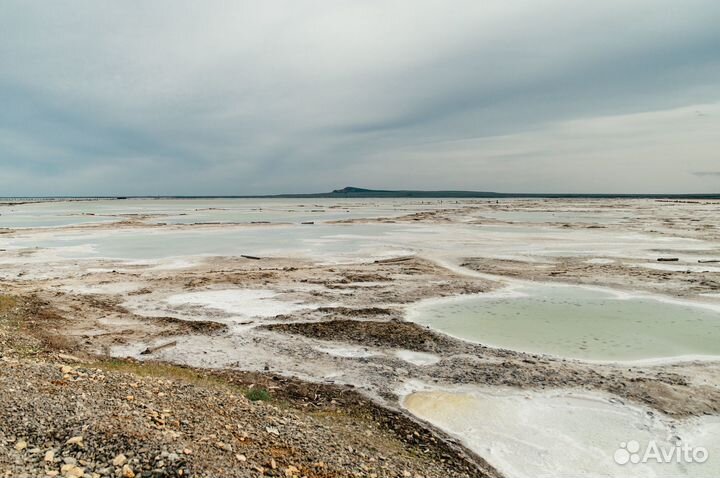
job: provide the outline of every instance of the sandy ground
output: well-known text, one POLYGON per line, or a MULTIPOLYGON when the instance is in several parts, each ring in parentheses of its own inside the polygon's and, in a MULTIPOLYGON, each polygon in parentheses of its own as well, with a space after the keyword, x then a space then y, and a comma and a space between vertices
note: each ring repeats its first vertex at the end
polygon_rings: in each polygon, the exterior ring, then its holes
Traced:
MULTIPOLYGON (((550 254, 525 253, 520 242, 510 255, 479 247, 468 250, 420 250, 407 257, 327 263, 299 257, 203 257, 151 265, 102 259, 35 261, 33 250, 9 250, 2 252, 3 295, 34 303, 43 314, 25 316, 32 324, 32 335, 68 354, 89 358, 116 357, 167 362, 221 373, 232 371, 279 377, 325 387, 352 387, 357 400, 417 424, 419 430, 431 430, 441 443, 451 444, 455 441, 427 424, 422 425, 401 406, 402 392, 412 382, 430 384, 437 389, 472 385, 534 390, 575 390, 605 393, 675 418, 720 414, 720 367, 717 362, 697 361, 648 365, 597 364, 490 348, 455 339, 405 321, 406 307, 425 299, 490 291, 502 287, 507 278, 534 281, 558 281, 642 291, 717 304, 720 291, 720 263, 708 262, 720 259, 720 218, 717 201, 674 202, 607 200, 522 200, 497 203, 470 201, 462 207, 442 208, 387 219, 349 220, 343 223, 425 224, 431 226, 548 227, 585 240, 592 253, 593 238, 610 234, 627 238, 627 242, 651 241, 641 252, 564 255, 562 247, 550 254), (608 221, 586 223, 581 216, 599 214, 608 221), (658 262, 658 257, 679 260, 658 262), (532 215, 540 212, 541 224, 532 215)), ((116 228, 158 228, 133 219, 112 226, 97 224, 68 228, 92 231, 116 228)), ((463 461, 461 446, 452 466, 476 466, 477 475, 497 473, 481 459, 463 461)), ((546 251, 558 241, 553 237, 528 240, 527 251, 540 244, 546 251)), ((425 476, 443 476, 447 469, 426 470, 425 476)), ((47 230, 24 230, 22 235, 47 234, 47 230)), ((217 228, 221 225, 167 227, 217 228)), ((352 440, 355 430, 340 431, 352 440)), ((379 473, 358 469, 363 476, 379 473)), ((21 360, 14 373, 26 366, 21 360)))

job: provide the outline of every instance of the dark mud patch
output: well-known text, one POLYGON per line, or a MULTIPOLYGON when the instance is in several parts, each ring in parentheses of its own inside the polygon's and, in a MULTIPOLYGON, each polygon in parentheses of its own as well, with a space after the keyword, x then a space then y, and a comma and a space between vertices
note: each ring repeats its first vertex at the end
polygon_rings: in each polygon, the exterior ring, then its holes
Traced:
POLYGON ((416 351, 427 352, 453 351, 458 348, 458 343, 452 338, 440 335, 413 323, 397 321, 332 320, 327 322, 298 323, 286 324, 272 324, 260 327, 267 330, 304 336, 323 340, 340 341, 369 346, 400 348, 416 351))
POLYGON ((165 334, 172 333, 177 333, 182 334, 186 333, 205 334, 209 335, 227 331, 227 326, 228 325, 212 321, 204 321, 185 320, 172 317, 142 317, 143 320, 151 320, 158 324, 172 326, 173 330, 165 334))
POLYGON ((316 311, 333 316, 356 317, 366 317, 389 316, 394 315, 396 312, 392 309, 376 307, 362 308, 336 307, 320 307, 316 311))

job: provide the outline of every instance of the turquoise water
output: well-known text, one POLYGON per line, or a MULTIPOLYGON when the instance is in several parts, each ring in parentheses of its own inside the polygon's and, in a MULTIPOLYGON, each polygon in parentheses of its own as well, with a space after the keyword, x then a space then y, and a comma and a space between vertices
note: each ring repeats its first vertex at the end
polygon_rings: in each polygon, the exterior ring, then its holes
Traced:
POLYGON ((534 353, 548 354, 570 358, 597 360, 635 360, 699 355, 720 356, 720 312, 705 308, 656 300, 651 298, 624 298, 610 292, 580 287, 540 285, 523 287, 517 291, 523 295, 503 297, 475 296, 426 304, 411 311, 410 319, 454 336, 492 346, 534 353))

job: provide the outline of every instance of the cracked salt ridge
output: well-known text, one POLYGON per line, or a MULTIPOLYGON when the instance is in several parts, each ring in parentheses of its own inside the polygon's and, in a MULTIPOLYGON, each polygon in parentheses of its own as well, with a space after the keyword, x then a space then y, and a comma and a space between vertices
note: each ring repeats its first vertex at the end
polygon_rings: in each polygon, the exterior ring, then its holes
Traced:
POLYGON ((695 361, 720 361, 720 351, 711 336, 720 334, 720 304, 716 302, 691 301, 644 293, 633 293, 600 287, 550 283, 539 284, 509 279, 507 287, 488 293, 431 299, 411 305, 406 311, 407 319, 461 339, 482 343, 488 346, 598 363, 649 364, 695 361), (599 322, 580 324, 575 318, 580 310, 596 315, 607 324, 607 328, 593 329, 599 322), (535 333, 520 338, 509 321, 524 321, 524 329, 535 328, 535 333), (652 330, 654 334, 645 334, 642 340, 625 340, 626 336, 639 337, 642 330, 652 330), (648 321, 646 329, 632 330, 640 320, 648 321), (684 324, 676 324, 678 318, 668 315, 674 308, 684 324), (699 326, 697 322, 705 326, 703 333, 689 333, 699 326), (663 332, 668 325, 677 329, 669 335, 663 332), (628 313, 637 319, 632 321, 622 320, 628 313), (665 321, 661 324, 652 320, 655 316, 665 321), (673 307, 661 307, 656 303, 664 303, 673 307), (589 292, 598 295, 583 296, 589 292), (519 299, 522 303, 506 299, 519 299), (647 312, 639 315, 638 309, 647 312), (626 333, 620 333, 621 326, 626 333))
POLYGON ((399 393, 402 406, 411 413, 456 437, 509 478, 526 478, 569 476, 598 477, 699 477, 720 476, 720 417, 700 417, 676 420, 653 411, 648 407, 624 404, 613 395, 570 390, 530 391, 466 386, 442 390, 417 382, 407 382, 399 393), (691 446, 707 448, 709 457, 703 464, 654 463, 617 465, 612 457, 621 443, 633 440, 640 442, 641 454, 652 439, 663 450, 672 449, 677 438, 691 446))

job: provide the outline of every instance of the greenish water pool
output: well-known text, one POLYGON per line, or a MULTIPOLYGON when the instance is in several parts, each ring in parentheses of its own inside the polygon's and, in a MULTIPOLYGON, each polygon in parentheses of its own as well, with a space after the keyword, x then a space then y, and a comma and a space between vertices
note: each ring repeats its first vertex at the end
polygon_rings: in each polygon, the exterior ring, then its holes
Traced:
POLYGON ((541 353, 580 359, 618 361, 698 356, 720 356, 720 311, 681 302, 664 301, 651 297, 625 295, 603 290, 571 286, 538 285, 517 288, 511 294, 481 295, 426 303, 411 310, 409 316, 411 320, 454 336, 492 346, 534 353, 541 353))

